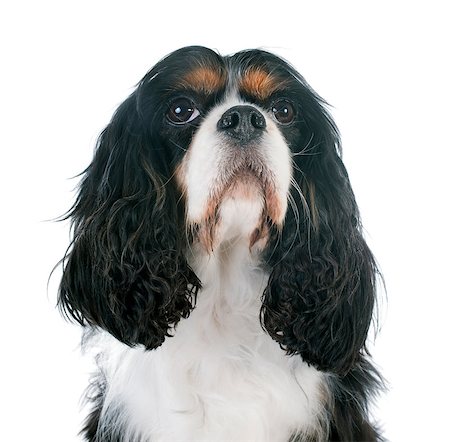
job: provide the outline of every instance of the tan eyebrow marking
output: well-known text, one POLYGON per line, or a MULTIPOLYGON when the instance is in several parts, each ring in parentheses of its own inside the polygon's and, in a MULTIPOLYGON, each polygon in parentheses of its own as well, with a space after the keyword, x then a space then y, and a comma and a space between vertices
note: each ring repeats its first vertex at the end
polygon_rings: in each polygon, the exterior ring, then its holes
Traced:
POLYGON ((187 73, 183 78, 181 84, 183 87, 188 88, 200 93, 212 93, 216 92, 224 87, 226 83, 226 76, 224 70, 220 68, 215 69, 211 67, 199 67, 187 73))
POLYGON ((283 86, 284 81, 279 79, 272 74, 266 72, 260 68, 251 68, 243 74, 240 83, 240 89, 241 91, 258 99, 263 100, 271 96, 278 89, 283 86))

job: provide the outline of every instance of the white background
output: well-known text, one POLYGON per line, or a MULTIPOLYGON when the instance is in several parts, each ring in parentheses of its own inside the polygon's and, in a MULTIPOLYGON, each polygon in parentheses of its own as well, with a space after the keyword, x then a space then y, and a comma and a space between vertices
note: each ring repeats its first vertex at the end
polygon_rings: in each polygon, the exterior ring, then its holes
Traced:
POLYGON ((322 96, 334 106, 333 114, 343 135, 344 157, 362 213, 368 240, 384 272, 387 290, 381 303, 381 327, 372 352, 390 385, 390 391, 381 397, 373 414, 385 427, 386 436, 393 441, 438 441, 448 438, 449 390, 448 348, 449 264, 449 182, 450 24, 445 2, 287 1, 219 1, 201 2, 153 1, 74 1, 3 2, 0 11, 0 94, 1 320, 1 441, 76 441, 82 415, 79 399, 87 383, 90 364, 79 356, 80 329, 63 321, 55 308, 59 271, 55 272, 47 290, 47 277, 69 244, 69 224, 47 221, 64 213, 72 204, 77 179, 71 179, 89 164, 97 134, 107 124, 116 106, 132 91, 133 86, 157 60, 178 47, 193 44, 207 45, 225 54, 256 46, 274 51, 291 61, 322 96))

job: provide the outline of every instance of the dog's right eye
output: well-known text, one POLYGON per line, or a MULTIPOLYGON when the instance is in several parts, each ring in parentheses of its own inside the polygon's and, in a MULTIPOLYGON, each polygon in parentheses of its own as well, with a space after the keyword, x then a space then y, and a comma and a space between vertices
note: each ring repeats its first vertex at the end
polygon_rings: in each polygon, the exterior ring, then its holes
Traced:
POLYGON ((171 103, 168 110, 167 115, 168 120, 172 123, 178 125, 182 125, 190 122, 196 119, 200 114, 200 113, 192 101, 186 98, 178 98, 171 103))

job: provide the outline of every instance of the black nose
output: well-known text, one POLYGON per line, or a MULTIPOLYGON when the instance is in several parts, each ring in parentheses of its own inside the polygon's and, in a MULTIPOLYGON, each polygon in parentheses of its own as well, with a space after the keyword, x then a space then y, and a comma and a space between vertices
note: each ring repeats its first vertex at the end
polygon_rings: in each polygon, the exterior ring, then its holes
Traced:
POLYGON ((252 106, 246 105, 239 105, 231 108, 224 113, 218 122, 217 127, 219 131, 245 144, 256 139, 261 136, 266 126, 266 122, 264 116, 257 109, 252 106))

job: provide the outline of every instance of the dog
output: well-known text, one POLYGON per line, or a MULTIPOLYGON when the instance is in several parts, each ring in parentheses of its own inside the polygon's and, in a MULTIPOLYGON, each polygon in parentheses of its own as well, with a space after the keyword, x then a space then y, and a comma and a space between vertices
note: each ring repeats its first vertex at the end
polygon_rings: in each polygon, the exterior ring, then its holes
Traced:
POLYGON ((264 50, 246 50, 227 57, 200 46, 181 48, 158 62, 140 81, 134 91, 119 107, 99 138, 93 160, 83 174, 75 203, 66 216, 72 220, 73 240, 63 260, 63 273, 57 301, 64 315, 84 326, 83 346, 95 354, 98 369, 85 396, 92 406, 81 433, 90 442, 212 440, 291 441, 381 441, 381 431, 369 419, 369 403, 384 384, 365 346, 376 300, 377 264, 363 237, 358 207, 341 156, 340 135, 324 101, 288 62, 264 50))

